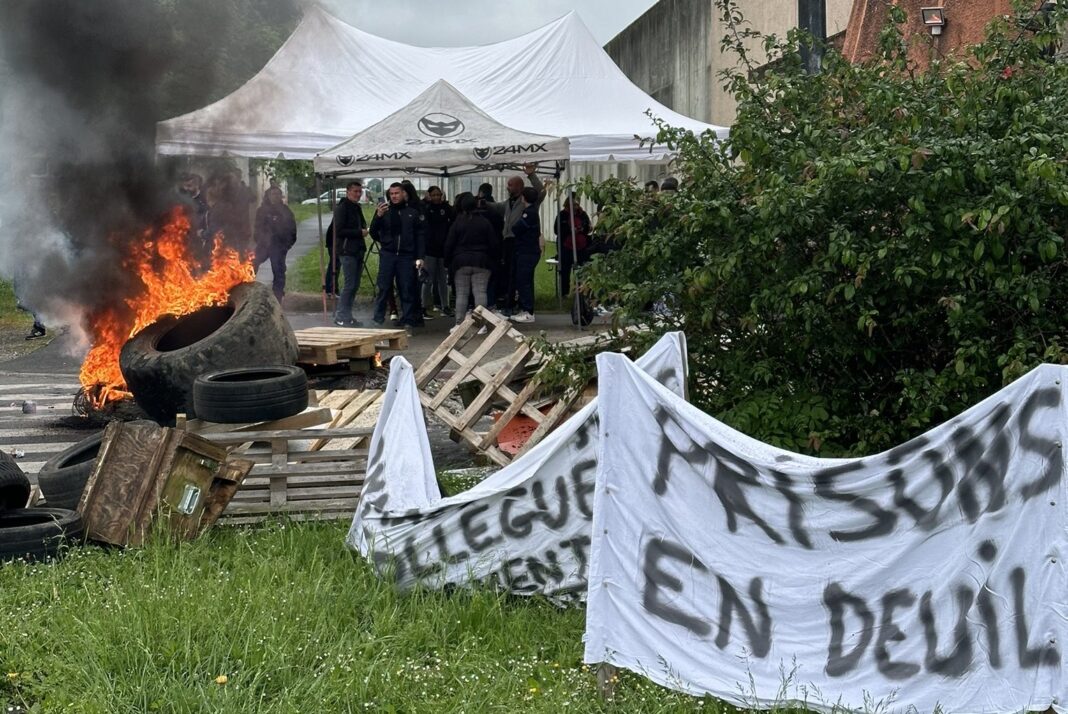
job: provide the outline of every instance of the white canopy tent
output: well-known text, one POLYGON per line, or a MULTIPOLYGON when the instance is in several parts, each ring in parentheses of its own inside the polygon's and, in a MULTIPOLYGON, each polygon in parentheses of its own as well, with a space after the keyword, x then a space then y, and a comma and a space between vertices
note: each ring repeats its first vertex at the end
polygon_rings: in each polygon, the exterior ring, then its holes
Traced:
POLYGON ((317 155, 314 161, 314 172, 325 175, 377 175, 399 171, 404 173, 440 176, 513 172, 526 163, 536 163, 558 175, 569 156, 569 139, 518 131, 502 125, 480 109, 445 80, 439 80, 402 108, 347 140, 317 155))
POLYGON ((424 48, 392 41, 356 29, 314 5, 288 40, 261 71, 229 96, 199 110, 157 124, 157 150, 164 155, 230 155, 261 158, 310 159, 395 113, 428 88, 428 76, 445 79, 485 113, 503 125, 521 131, 568 138, 573 162, 669 161, 672 155, 663 147, 641 146, 635 136, 655 136, 655 127, 646 111, 670 124, 699 132, 710 130, 722 135, 728 130, 697 121, 671 111, 631 83, 599 45, 574 12, 520 37, 484 46, 424 48))

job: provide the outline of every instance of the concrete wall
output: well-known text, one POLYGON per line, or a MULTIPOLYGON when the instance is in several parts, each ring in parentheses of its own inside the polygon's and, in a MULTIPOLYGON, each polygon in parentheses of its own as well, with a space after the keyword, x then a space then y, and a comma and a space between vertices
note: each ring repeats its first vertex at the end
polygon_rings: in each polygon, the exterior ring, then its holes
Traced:
MULTIPOLYGON (((720 50, 721 39, 727 31, 712 0, 661 0, 607 44, 605 50, 632 81, 658 101, 680 113, 704 121, 720 125, 732 124, 735 113, 735 102, 722 87, 718 72, 736 65, 736 57, 720 50)), ((797 0, 740 0, 742 11, 752 27, 764 33, 784 34, 797 23, 797 0)), ((845 31, 853 0, 827 0, 827 36, 845 31)), ((765 61, 756 43, 750 47, 758 64, 765 61)))

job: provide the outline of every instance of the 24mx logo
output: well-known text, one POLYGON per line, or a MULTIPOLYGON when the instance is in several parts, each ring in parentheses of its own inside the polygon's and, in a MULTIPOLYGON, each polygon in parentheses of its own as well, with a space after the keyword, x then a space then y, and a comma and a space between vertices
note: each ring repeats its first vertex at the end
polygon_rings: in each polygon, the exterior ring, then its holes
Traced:
POLYGON ((420 118, 417 123, 418 128, 424 135, 441 138, 456 136, 464 132, 465 127, 462 121, 454 116, 443 113, 430 113, 420 118))
POLYGON ((478 147, 473 149, 473 153, 476 158, 480 160, 485 160, 491 156, 497 156, 513 154, 525 154, 547 152, 546 144, 517 145, 490 147, 478 147))

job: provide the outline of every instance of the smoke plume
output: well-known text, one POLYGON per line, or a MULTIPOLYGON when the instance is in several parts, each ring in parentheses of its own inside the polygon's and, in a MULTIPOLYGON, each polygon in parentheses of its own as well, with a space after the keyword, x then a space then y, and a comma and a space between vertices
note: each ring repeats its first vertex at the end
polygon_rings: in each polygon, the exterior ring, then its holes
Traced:
MULTIPOLYGON (((226 42, 243 31, 241 12, 264 14, 247 0, 184 0, 177 4, 156 0, 4 0, 0 5, 0 278, 14 281, 19 300, 51 320, 76 322, 122 300, 137 288, 120 267, 128 242, 142 239, 145 230, 157 224, 175 200, 173 174, 155 159, 155 122, 206 104, 237 85, 220 87, 216 69, 225 66, 226 42)), ((290 0, 268 3, 285 11, 279 14, 295 24, 298 12, 290 0)), ((250 58, 261 66, 273 48, 264 49, 265 56, 250 58)), ((235 80, 240 85, 258 66, 235 80)), ((224 78, 233 85, 234 71, 224 78)))

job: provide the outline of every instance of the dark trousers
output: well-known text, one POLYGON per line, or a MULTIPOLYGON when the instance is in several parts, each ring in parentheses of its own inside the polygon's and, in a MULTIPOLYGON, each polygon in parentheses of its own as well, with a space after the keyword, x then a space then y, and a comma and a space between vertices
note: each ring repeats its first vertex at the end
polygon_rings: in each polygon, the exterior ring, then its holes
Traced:
POLYGON ((518 296, 518 302, 520 310, 534 314, 534 274, 540 258, 540 253, 531 253, 519 252, 514 255, 514 280, 518 296))
POLYGON ((333 244, 332 240, 327 239, 326 243, 327 253, 323 291, 328 294, 334 294, 338 292, 340 287, 339 275, 341 268, 341 260, 334 260, 333 244))
POLYGON ((379 265, 373 317, 374 321, 379 323, 384 321, 388 293, 392 284, 396 282, 402 313, 400 319, 405 325, 414 326, 422 324, 422 316, 416 314, 415 296, 416 292, 416 277, 414 257, 410 255, 400 255, 383 251, 379 256, 379 265))
POLYGON ((582 250, 578 251, 578 260, 575 264, 574 257, 571 249, 562 247, 559 257, 559 263, 561 287, 561 295, 566 296, 569 294, 571 285, 571 273, 574 265, 582 265, 588 262, 590 256, 588 250, 582 250))
POLYGON ((508 309, 514 308, 515 302, 515 295, 516 289, 514 263, 515 259, 514 238, 508 238, 503 240, 500 264, 494 272, 491 282, 491 294, 489 298, 491 305, 495 303, 499 306, 508 309))
POLYGON ((286 271, 285 261, 288 248, 272 243, 267 245, 256 245, 255 264, 256 269, 264 262, 269 259, 273 275, 272 280, 272 291, 280 303, 285 293, 286 271))

